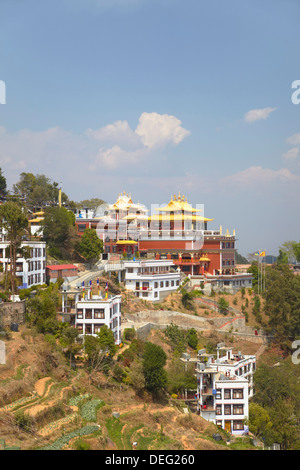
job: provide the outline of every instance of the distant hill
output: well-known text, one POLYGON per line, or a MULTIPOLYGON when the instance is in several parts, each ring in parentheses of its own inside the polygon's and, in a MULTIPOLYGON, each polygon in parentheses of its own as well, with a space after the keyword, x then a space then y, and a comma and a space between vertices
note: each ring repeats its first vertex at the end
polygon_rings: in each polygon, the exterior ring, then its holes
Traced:
POLYGON ((236 264, 248 264, 250 263, 248 259, 247 259, 237 252, 236 252, 235 256, 236 264))

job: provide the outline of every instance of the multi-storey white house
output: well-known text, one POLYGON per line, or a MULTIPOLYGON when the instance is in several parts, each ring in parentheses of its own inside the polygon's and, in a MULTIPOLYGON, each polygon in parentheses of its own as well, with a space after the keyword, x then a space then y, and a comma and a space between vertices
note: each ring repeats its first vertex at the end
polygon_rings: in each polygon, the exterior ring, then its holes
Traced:
POLYGON ((121 295, 108 295, 106 299, 99 295, 93 295, 88 291, 86 298, 82 298, 75 303, 76 308, 75 319, 75 327, 79 329, 82 335, 95 335, 100 332, 101 327, 105 325, 112 330, 117 345, 121 344, 121 295))
MULTIPOLYGON (((253 376, 256 366, 256 357, 252 355, 232 354, 232 348, 225 348, 221 342, 217 350, 217 358, 212 354, 207 354, 205 349, 198 351, 196 370, 197 378, 197 410, 199 415, 233 434, 242 434, 246 431, 245 422, 249 415, 249 399, 253 394, 253 376), (220 356, 221 351, 225 352, 224 356, 220 356)), ((183 361, 188 362, 190 358, 184 358, 183 361)))
POLYGON ((177 270, 172 260, 142 259, 144 260, 130 261, 125 261, 123 264, 125 271, 125 288, 134 292, 135 296, 146 300, 155 301, 159 301, 163 295, 166 295, 175 290, 180 286, 180 271, 177 270))
MULTIPOLYGON (((19 287, 22 288, 28 288, 34 285, 44 284, 46 281, 46 243, 41 241, 25 241, 21 243, 21 248, 27 248, 27 253, 30 257, 23 257, 22 254, 17 255, 16 266, 16 276, 20 278, 19 287)), ((9 242, 2 241, 0 244, 0 263, 2 263, 3 268, 3 272, 10 271, 10 246, 9 242)))

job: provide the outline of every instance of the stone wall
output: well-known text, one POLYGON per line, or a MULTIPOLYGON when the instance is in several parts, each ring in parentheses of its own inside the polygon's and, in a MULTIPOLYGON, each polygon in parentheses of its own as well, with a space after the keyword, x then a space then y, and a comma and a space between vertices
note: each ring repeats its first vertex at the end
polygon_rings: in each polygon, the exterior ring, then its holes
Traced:
POLYGON ((12 323, 15 323, 19 325, 25 323, 25 300, 20 302, 4 302, 0 303, 0 328, 10 328, 12 323))
POLYGON ((229 333, 241 339, 248 340, 260 344, 265 344, 269 342, 271 338, 266 336, 264 332, 258 330, 256 335, 253 328, 246 325, 244 316, 234 317, 221 316, 210 319, 168 310, 150 311, 143 311, 133 314, 126 314, 126 319, 122 325, 122 329, 133 327, 137 330, 138 338, 145 339, 152 329, 164 329, 172 323, 183 329, 195 328, 197 330, 212 330, 224 334, 229 333))

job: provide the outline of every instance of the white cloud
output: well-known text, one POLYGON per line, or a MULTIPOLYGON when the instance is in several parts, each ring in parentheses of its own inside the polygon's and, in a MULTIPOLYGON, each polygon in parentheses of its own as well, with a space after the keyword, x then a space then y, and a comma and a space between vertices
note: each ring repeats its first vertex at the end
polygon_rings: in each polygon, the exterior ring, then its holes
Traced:
POLYGON ((283 168, 276 170, 261 167, 260 165, 255 167, 251 167, 233 175, 224 178, 224 182, 236 184, 244 187, 271 183, 276 182, 286 183, 293 182, 300 182, 300 176, 292 173, 289 169, 283 168))
POLYGON ((143 113, 140 117, 136 131, 131 128, 127 121, 118 121, 98 129, 88 129, 84 132, 76 134, 59 127, 55 127, 40 131, 34 131, 26 129, 10 133, 5 127, 0 127, 0 165, 10 187, 18 180, 20 171, 46 174, 57 181, 61 180, 63 175, 69 181, 79 181, 83 174, 89 174, 89 178, 96 178, 108 171, 138 174, 145 170, 145 166, 154 158, 158 158, 157 146, 162 149, 170 143, 179 144, 189 132, 181 127, 181 123, 175 116, 143 113))
POLYGON ((254 109, 247 112, 244 116, 244 120, 249 123, 254 122, 258 120, 267 119, 271 113, 275 111, 278 108, 274 108, 268 107, 267 108, 259 109, 254 109))
POLYGON ((166 114, 162 115, 154 112, 150 113, 143 112, 139 119, 139 123, 135 131, 141 138, 144 145, 149 148, 155 148, 164 146, 170 143, 177 145, 186 137, 190 135, 190 131, 184 129, 181 125, 181 121, 174 116, 166 114))
POLYGON ((123 146, 140 146, 142 145, 140 137, 131 129, 127 121, 117 121, 113 123, 96 130, 92 129, 87 129, 86 134, 89 137, 98 140, 102 142, 117 144, 123 146))
POLYGON ((282 155, 283 158, 287 160, 291 160, 296 159, 299 153, 299 149, 298 147, 294 147, 282 155))
POLYGON ((286 139, 287 143, 288 143, 292 145, 300 145, 300 133, 297 133, 295 134, 286 139))
POLYGON ((139 162, 143 156, 144 150, 127 151, 116 145, 108 149, 100 148, 93 162, 89 165, 89 170, 93 171, 99 168, 103 168, 103 166, 108 169, 112 170, 125 165, 130 165, 135 164, 139 162))

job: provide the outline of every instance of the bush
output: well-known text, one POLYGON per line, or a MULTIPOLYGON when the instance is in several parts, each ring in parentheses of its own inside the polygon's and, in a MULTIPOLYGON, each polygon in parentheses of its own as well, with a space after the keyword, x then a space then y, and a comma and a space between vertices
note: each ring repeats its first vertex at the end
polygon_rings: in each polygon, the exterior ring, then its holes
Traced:
POLYGON ((89 443, 81 439, 78 439, 74 444, 74 448, 79 451, 86 451, 90 450, 90 446, 91 447, 89 443))
POLYGON ((15 414, 15 423, 17 427, 23 431, 27 432, 31 432, 34 426, 34 422, 32 418, 28 415, 24 414, 24 412, 22 411, 15 414))
POLYGON ((124 335, 124 340, 129 340, 129 341, 133 340, 136 336, 136 332, 134 327, 130 328, 125 328, 124 330, 123 337, 124 335))

